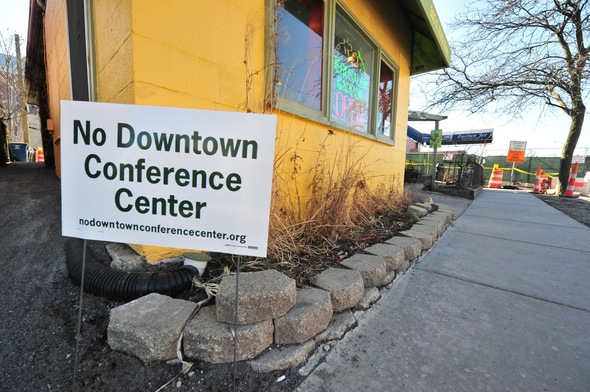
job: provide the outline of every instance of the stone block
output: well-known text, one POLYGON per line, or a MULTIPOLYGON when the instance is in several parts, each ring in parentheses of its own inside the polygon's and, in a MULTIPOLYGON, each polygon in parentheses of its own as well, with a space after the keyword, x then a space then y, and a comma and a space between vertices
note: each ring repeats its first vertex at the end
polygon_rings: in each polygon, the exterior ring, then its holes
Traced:
POLYGON ((342 265, 359 272, 363 279, 365 289, 366 287, 379 287, 382 283, 387 273, 385 262, 381 257, 377 256, 362 254, 358 253, 342 261, 341 264, 342 265))
MULTIPOLYGON (((267 270, 258 272, 248 272, 240 274, 238 294, 238 311, 237 324, 242 325, 273 319, 284 315, 295 305, 297 296, 295 280, 275 270, 267 270)), ((224 276, 218 288, 216 300, 217 321, 233 324, 235 315, 236 287, 236 275, 224 276)))
POLYGON ((322 332, 315 336, 314 340, 318 343, 327 341, 332 340, 341 339, 347 331, 351 328, 356 324, 356 320, 353 315, 351 311, 347 309, 339 313, 335 313, 327 328, 322 332))
POLYGON ((294 307, 286 314, 274 320, 275 332, 275 337, 274 339, 276 344, 289 344, 302 343, 312 338, 319 333, 326 329, 333 315, 332 304, 329 292, 321 289, 313 288, 304 288, 297 291, 297 301, 294 307))
POLYGON ((400 246, 403 250, 406 261, 411 261, 417 259, 421 255, 422 249, 422 244, 420 240, 403 236, 395 236, 384 242, 388 244, 400 246))
POLYGON ((405 255, 404 251, 401 246, 384 243, 379 243, 364 249, 365 252, 378 256, 382 257, 386 264, 387 271, 398 271, 406 264, 405 255))
POLYGON ((428 216, 419 221, 417 224, 431 226, 436 228, 439 237, 443 234, 447 227, 447 225, 444 220, 436 218, 430 219, 429 220, 428 216))
MULTIPOLYGON (((397 275, 396 269, 391 271, 388 271, 382 283, 379 287, 384 287, 390 285, 395 279, 397 275)), ((400 270, 400 272, 403 268, 403 271, 408 268, 410 264, 404 258, 403 263, 403 264, 399 266, 400 270)))
POLYGON ((448 212, 442 211, 435 211, 420 219, 423 220, 437 220, 441 221, 446 224, 448 224, 450 214, 448 212))
POLYGON ((442 216, 446 219, 446 223, 449 224, 455 219, 455 216, 453 210, 449 208, 449 209, 444 208, 439 205, 439 207, 437 211, 431 213, 430 215, 435 216, 442 216))
POLYGON ((427 203, 421 202, 423 203, 414 203, 415 206, 425 209, 427 212, 431 212, 433 210, 433 206, 431 203, 427 203))
POLYGON ((396 270, 397 273, 406 272, 410 266, 411 264, 408 260, 404 260, 404 263, 400 265, 398 270, 396 270))
POLYGON ((363 279, 360 273, 354 270, 339 268, 329 268, 315 277, 315 285, 320 288, 329 292, 331 300, 333 311, 338 312, 351 308, 359 302, 363 298, 364 284, 363 279))
POLYGON ((117 270, 124 271, 141 271, 145 270, 147 264, 141 256, 126 244, 118 243, 110 243, 105 246, 107 252, 111 258, 111 262, 110 267, 117 270))
POLYGON ((422 251, 430 249, 434 243, 437 235, 431 233, 410 229, 410 230, 399 232, 398 234, 406 237, 413 238, 420 240, 422 247, 422 251))
POLYGON ((365 292, 362 300, 355 306, 354 310, 365 310, 369 309, 371 305, 377 302, 381 297, 379 290, 375 287, 365 288, 365 292))
POLYGON ((315 348, 315 340, 310 340, 301 344, 280 346, 267 351, 257 358, 249 362, 251 369, 257 372, 265 373, 277 370, 285 369, 301 365, 305 362, 307 358, 315 348))
POLYGON ((196 307, 196 303, 178 299, 174 299, 157 293, 153 293, 110 310, 110 318, 107 333, 109 346, 114 350, 124 352, 136 356, 144 362, 159 361, 167 360, 176 357, 176 351, 177 341, 187 321, 196 307))
POLYGON ((433 225, 428 222, 426 222, 422 223, 421 221, 411 226, 411 230, 419 231, 428 233, 432 233, 437 239, 442 233, 441 230, 439 230, 437 226, 433 225))
POLYGON ((433 200, 431 196, 426 194, 419 194, 416 196, 416 200, 417 200, 421 203, 433 203, 433 200))
POLYGON ((419 207, 415 205, 410 205, 407 210, 407 213, 410 214, 414 214, 421 218, 422 217, 426 216, 428 213, 424 208, 419 207))
MULTIPOLYGON (((234 346, 235 342, 233 332, 235 326, 217 321, 215 306, 209 306, 201 309, 188 325, 184 335, 183 342, 184 352, 187 357, 201 360, 211 363, 228 363, 234 360, 234 346)), ((262 352, 272 344, 274 331, 272 319, 246 325, 237 325, 237 344, 236 357, 238 361, 254 358, 262 352)))

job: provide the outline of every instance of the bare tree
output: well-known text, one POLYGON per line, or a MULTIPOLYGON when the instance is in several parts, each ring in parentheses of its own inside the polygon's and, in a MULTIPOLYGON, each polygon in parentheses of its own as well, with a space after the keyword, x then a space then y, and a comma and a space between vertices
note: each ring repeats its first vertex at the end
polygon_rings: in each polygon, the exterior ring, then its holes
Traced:
POLYGON ((7 127, 7 134, 5 138, 8 141, 21 141, 25 133, 23 128, 26 126, 26 106, 24 100, 24 86, 22 78, 22 59, 17 58, 20 52, 18 45, 20 44, 18 36, 10 34, 3 35, 0 31, 0 120, 4 120, 7 127))
POLYGON ((465 31, 462 40, 453 44, 454 59, 450 68, 440 71, 430 87, 430 108, 436 107, 445 110, 455 107, 462 107, 474 113, 492 106, 506 114, 517 117, 532 107, 558 108, 570 117, 569 131, 561 154, 559 178, 560 193, 564 193, 567 186, 572 158, 581 132, 586 110, 584 100, 588 95, 590 68, 588 63, 590 34, 590 0, 488 0, 483 2, 474 1, 466 11, 454 19, 451 28, 465 31))

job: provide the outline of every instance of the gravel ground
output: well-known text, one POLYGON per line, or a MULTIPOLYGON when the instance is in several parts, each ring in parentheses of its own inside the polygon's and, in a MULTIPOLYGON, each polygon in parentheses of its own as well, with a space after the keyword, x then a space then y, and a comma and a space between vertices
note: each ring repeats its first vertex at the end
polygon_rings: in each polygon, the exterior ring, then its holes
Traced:
POLYGON ((571 198, 561 197, 553 195, 539 195, 536 196, 549 205, 587 226, 590 227, 590 197, 583 197, 583 196, 571 198))
MULTIPOLYGON (((77 371, 74 379, 77 325, 79 310, 79 290, 69 279, 65 262, 65 254, 61 230, 60 183, 53 170, 36 163, 15 163, 0 170, 0 259, 4 268, 0 277, 0 286, 4 299, 0 304, 0 391, 154 391, 176 376, 181 369, 180 365, 168 365, 164 363, 144 364, 134 357, 111 350, 107 342, 108 311, 122 303, 87 294, 83 298, 83 319, 77 371)), ((235 385, 239 391, 293 391, 302 379, 295 370, 258 374, 249 370, 247 364, 239 363, 235 375, 231 364, 219 366, 196 361, 193 372, 180 378, 180 387, 174 382, 165 391, 233 391, 235 385), (287 378, 279 383, 275 382, 282 374, 287 378)), ((99 257, 108 257, 101 243, 91 241, 91 246, 99 257)))
MULTIPOLYGON (((177 375, 181 366, 162 363, 145 365, 134 357, 113 351, 108 346, 106 333, 109 311, 121 303, 88 294, 84 295, 82 329, 76 375, 74 371, 77 326, 79 310, 79 290, 68 279, 61 231, 60 184, 52 169, 45 169, 42 164, 16 163, 0 170, 0 259, 4 267, 0 279, 0 285, 4 299, 0 305, 0 391, 55 391, 72 390, 95 391, 154 391, 177 375)), ((192 373, 181 377, 164 391, 293 391, 302 380, 295 369, 264 374, 253 373, 245 363, 238 364, 235 374, 232 365, 213 365, 196 361, 192 373), (277 382, 278 377, 285 375, 285 380, 277 382)), ((590 227, 590 199, 569 199, 552 196, 538 196, 544 201, 590 227)), ((102 243, 90 242, 98 257, 107 257, 102 243)))

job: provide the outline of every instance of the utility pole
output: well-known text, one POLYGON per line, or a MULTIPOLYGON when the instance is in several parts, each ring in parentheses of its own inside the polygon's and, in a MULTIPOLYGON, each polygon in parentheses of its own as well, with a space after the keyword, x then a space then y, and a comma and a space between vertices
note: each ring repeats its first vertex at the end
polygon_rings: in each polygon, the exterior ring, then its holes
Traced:
POLYGON ((432 172, 431 188, 430 186, 431 191, 434 191, 436 187, 437 162, 438 148, 442 146, 442 130, 440 130, 439 125, 440 120, 435 118, 435 130, 431 131, 430 142, 430 146, 433 147, 433 159, 432 172))
POLYGON ((424 112, 410 111, 408 117, 408 121, 435 121, 435 130, 431 131, 430 145, 433 149, 433 162, 431 170, 431 182, 429 187, 432 192, 436 187, 435 183, 436 179, 436 169, 438 149, 442 144, 442 130, 440 130, 440 121, 444 120, 448 118, 447 116, 430 114, 424 112), (437 133, 437 140, 433 140, 433 133, 437 133))
MULTIPOLYGON (((430 142, 433 147, 433 161, 431 175, 431 191, 434 191, 436 187, 436 180, 437 164, 438 146, 437 142, 433 140, 433 135, 431 132, 431 137, 430 142)), ((439 131, 439 120, 435 120, 435 131, 439 131)))

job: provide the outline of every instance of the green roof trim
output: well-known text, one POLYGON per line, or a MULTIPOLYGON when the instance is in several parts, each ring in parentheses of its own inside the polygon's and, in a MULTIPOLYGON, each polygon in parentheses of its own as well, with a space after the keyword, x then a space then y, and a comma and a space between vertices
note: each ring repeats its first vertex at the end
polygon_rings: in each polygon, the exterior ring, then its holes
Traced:
POLYGON ((449 67, 451 59, 451 50, 432 0, 401 0, 402 5, 407 11, 408 17, 414 28, 413 40, 411 74, 413 75, 449 67))

